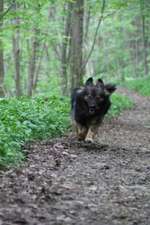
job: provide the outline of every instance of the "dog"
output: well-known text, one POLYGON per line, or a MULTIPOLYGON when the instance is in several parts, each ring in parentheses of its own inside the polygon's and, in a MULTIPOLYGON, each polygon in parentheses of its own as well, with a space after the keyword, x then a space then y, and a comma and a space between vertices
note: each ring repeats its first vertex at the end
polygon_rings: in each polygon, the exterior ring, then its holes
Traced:
POLYGON ((110 108, 111 104, 110 97, 112 93, 116 90, 116 85, 112 84, 104 84, 103 80, 102 79, 98 79, 96 83, 95 85, 91 76, 85 83, 84 87, 74 89, 71 96, 71 104, 72 116, 75 127, 78 140, 81 141, 93 142, 96 135, 98 131, 98 129, 104 118, 104 117, 110 108))

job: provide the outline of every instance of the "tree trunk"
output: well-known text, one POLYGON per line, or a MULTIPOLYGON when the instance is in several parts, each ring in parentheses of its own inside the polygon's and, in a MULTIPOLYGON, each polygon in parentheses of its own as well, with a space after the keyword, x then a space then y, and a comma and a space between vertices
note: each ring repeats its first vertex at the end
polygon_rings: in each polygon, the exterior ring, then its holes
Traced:
POLYGON ((38 37, 39 31, 36 29, 34 29, 34 36, 32 40, 31 46, 31 50, 29 60, 28 78, 28 82, 27 93, 28 96, 32 96, 33 92, 34 80, 36 68, 36 63, 38 51, 39 45, 38 37))
POLYGON ((142 26, 142 30, 143 46, 144 62, 144 69, 145 75, 148 75, 149 71, 148 64, 148 59, 147 61, 148 55, 147 49, 148 47, 148 39, 146 33, 146 23, 145 8, 145 2, 144 0, 140 0, 140 4, 141 16, 142 26))
MULTIPOLYGON (((4 86, 3 88, 4 76, 4 54, 3 45, 2 36, 3 22, 3 18, 1 18, 0 21, 0 97, 4 97, 5 95, 4 86)), ((0 14, 3 14, 4 6, 4 1, 2 0, 0 2, 0 14)))
POLYGON ((44 53, 46 47, 45 43, 44 43, 39 57, 35 71, 34 81, 33 82, 33 90, 35 91, 36 90, 39 78, 40 71, 41 69, 42 61, 44 53))
POLYGON ((73 4, 72 16, 71 31, 70 39, 71 37, 70 56, 70 70, 71 86, 71 90, 75 88, 75 87, 79 87, 82 84, 83 80, 83 71, 82 67, 83 59, 83 54, 82 50, 83 46, 83 27, 84 9, 84 0, 77 0, 71 4, 73 4))
POLYGON ((85 18, 85 29, 84 36, 84 40, 86 43, 88 39, 89 29, 90 21, 91 17, 91 13, 89 9, 88 10, 86 13, 85 18))
POLYGON ((62 45, 61 63, 61 85, 62 93, 63 95, 67 95, 68 93, 68 70, 67 72, 68 64, 69 63, 68 60, 69 60, 68 55, 68 49, 69 39, 71 23, 71 18, 72 8, 73 4, 69 2, 67 6, 68 15, 67 16, 65 24, 64 33, 64 37, 62 45))
MULTIPOLYGON (((20 68, 20 38, 19 23, 20 23, 19 18, 15 18, 13 21, 13 24, 17 27, 14 32, 13 39, 13 53, 14 57, 15 73, 15 82, 16 92, 16 96, 21 96, 22 94, 21 85, 20 68)), ((18 7, 19 9, 18 3, 14 2, 13 8, 15 12, 16 10, 17 12, 18 7)))

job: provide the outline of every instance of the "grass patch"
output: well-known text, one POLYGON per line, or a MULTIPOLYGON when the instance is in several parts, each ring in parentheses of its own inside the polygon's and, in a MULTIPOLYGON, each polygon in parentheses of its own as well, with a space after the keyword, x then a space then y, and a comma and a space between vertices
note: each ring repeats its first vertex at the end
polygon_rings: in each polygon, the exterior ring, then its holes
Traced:
MULTIPOLYGON (((21 146, 26 142, 32 140, 46 139, 49 138, 62 135, 66 132, 70 125, 70 98, 62 98, 53 96, 48 98, 41 97, 37 97, 32 99, 23 97, 19 98, 4 99, 0 101, 0 166, 10 165, 11 164, 16 165, 23 161, 25 157, 21 150, 21 146)), ((118 115, 123 109, 131 108, 133 104, 127 97, 116 94, 113 94, 112 99, 112 106, 109 112, 109 117, 113 117, 118 115)))
POLYGON ((131 100, 126 96, 114 93, 111 98, 112 104, 111 108, 108 114, 108 118, 115 117, 119 115, 123 110, 130 109, 133 107, 133 101, 131 100))
POLYGON ((146 96, 150 96, 150 76, 149 78, 145 78, 134 80, 132 80, 125 82, 125 86, 129 88, 130 89, 134 90, 140 93, 141 95, 146 96))

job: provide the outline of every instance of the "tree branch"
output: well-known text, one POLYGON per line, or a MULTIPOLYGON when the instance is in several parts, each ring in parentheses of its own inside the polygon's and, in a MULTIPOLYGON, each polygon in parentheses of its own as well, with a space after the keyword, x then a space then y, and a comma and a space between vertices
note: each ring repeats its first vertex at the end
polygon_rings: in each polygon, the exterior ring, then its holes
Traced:
POLYGON ((103 19, 104 15, 103 16, 104 12, 106 3, 106 0, 103 0, 103 2, 101 10, 101 15, 98 22, 94 36, 93 44, 92 45, 89 53, 87 57, 87 58, 82 66, 82 69, 86 69, 85 68, 91 56, 95 46, 97 36, 99 28, 103 19))
POLYGON ((0 15, 0 20, 2 20, 9 11, 10 11, 14 4, 14 0, 11 5, 6 9, 6 11, 1 14, 0 15))

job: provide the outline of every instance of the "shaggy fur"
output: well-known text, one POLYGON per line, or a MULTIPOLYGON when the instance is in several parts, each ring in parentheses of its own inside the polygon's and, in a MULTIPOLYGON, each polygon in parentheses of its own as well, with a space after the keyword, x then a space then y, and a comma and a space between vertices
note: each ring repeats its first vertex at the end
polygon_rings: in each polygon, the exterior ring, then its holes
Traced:
POLYGON ((116 89, 116 86, 112 84, 107 84, 105 85, 103 81, 100 79, 97 80, 96 84, 93 83, 93 79, 89 78, 83 87, 74 89, 74 90, 71 97, 72 115, 73 119, 76 129, 77 136, 79 140, 83 140, 93 142, 94 138, 103 119, 105 115, 108 111, 111 105, 110 96, 116 89))

